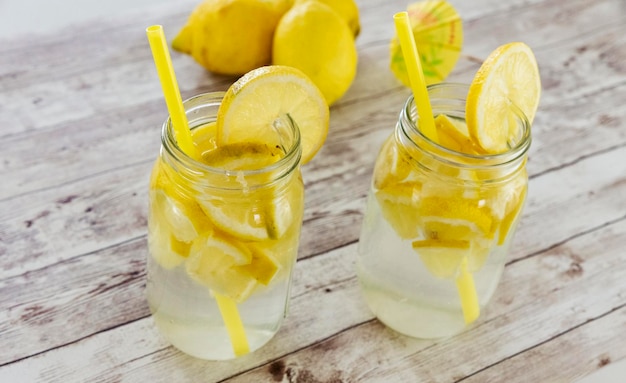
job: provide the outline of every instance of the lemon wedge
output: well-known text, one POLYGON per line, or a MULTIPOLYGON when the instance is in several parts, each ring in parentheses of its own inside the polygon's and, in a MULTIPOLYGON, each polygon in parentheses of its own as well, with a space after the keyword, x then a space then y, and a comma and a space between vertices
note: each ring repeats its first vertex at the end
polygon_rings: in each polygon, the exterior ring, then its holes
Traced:
POLYGON ((464 220, 444 219, 439 219, 430 217, 422 217, 422 228, 426 237, 431 239, 448 240, 469 240, 476 235, 476 229, 474 225, 464 220))
POLYGON ((301 177, 294 177, 289 183, 270 189, 270 197, 272 202, 265 204, 265 223, 269 239, 281 239, 293 225, 292 223, 301 221, 302 212, 296 209, 302 205, 298 202, 304 200, 304 187, 301 177), (280 189, 287 189, 285 193, 281 193, 280 189))
MULTIPOLYGON (((159 222, 164 222, 167 228, 179 241, 188 243, 195 239, 200 233, 211 231, 211 224, 209 220, 200 208, 197 202, 189 196, 185 195, 181 190, 185 186, 176 186, 171 178, 175 175, 174 171, 160 159, 157 159, 152 171, 150 183, 150 188, 151 214, 154 214, 159 222)), ((183 181, 176 180, 178 183, 183 181)))
POLYGON ((376 192, 376 198, 381 208, 383 217, 389 223, 401 239, 408 239, 416 237, 419 233, 420 216, 416 206, 421 184, 416 182, 405 182, 391 185, 376 192))
POLYGON ((392 134, 383 144, 374 167, 373 178, 373 184, 375 188, 382 189, 390 185, 401 182, 407 178, 411 172, 411 165, 406 153, 400 146, 396 144, 394 136, 392 134))
POLYGON ((456 276, 459 272, 462 261, 468 256, 470 248, 470 242, 465 240, 449 240, 428 239, 411 242, 413 249, 419 254, 420 258, 428 270, 434 275, 441 278, 451 278, 456 276))
POLYGON ((513 113, 509 105, 514 104, 523 112, 530 123, 533 121, 539 102, 541 91, 540 77, 536 60, 532 51, 526 44, 519 42, 512 42, 499 47, 491 53, 481 66, 470 85, 466 105, 466 120, 471 138, 481 147, 489 153, 500 153, 509 149, 511 141, 516 135, 516 127, 511 117, 513 113))
POLYGON ((238 270, 251 276, 260 283, 264 285, 268 285, 281 268, 281 266, 277 259, 268 250, 254 244, 250 244, 248 245, 251 250, 252 257, 250 263, 246 265, 238 266, 238 270))
POLYGON ((302 151, 302 163, 306 163, 313 158, 325 141, 328 132, 329 120, 329 110, 324 97, 314 83, 303 73, 295 68, 275 65, 258 68, 247 73, 238 80, 228 89, 218 111, 216 135, 216 141, 218 146, 241 142, 257 142, 261 139, 269 146, 280 143, 280 137, 273 125, 280 116, 288 115, 294 120, 300 131, 302 151))
POLYGON ((203 161, 208 165, 230 171, 247 170, 254 170, 261 169, 275 163, 284 156, 284 152, 275 146, 270 146, 266 144, 258 142, 239 142, 237 143, 220 146, 203 154, 203 161))
MULTIPOLYGON (((250 186, 242 180, 237 178, 231 182, 244 182, 236 186, 243 187, 247 202, 234 204, 229 203, 227 192, 223 195, 216 195, 211 198, 206 198, 199 201, 200 207, 219 229, 237 238, 252 241, 260 241, 278 238, 287 230, 293 219, 292 208, 296 201, 288 196, 289 192, 282 194, 278 191, 285 187, 284 182, 279 182, 275 185, 246 189, 250 186)), ((218 147, 213 150, 203 154, 203 159, 206 164, 235 172, 264 168, 280 160, 283 156, 283 152, 275 146, 254 142, 239 142, 218 147)), ((256 176, 256 180, 262 182, 268 182, 271 175, 262 173, 256 176)), ((226 180, 223 185, 228 185, 226 180)))
POLYGON ((521 193, 515 198, 507 204, 506 211, 504 217, 500 223, 498 238, 498 245, 502 245, 505 241, 511 228, 519 215, 525 200, 527 191, 527 188, 523 188, 521 193))
POLYGON ((210 122, 210 123, 197 127, 191 131, 192 137, 192 142, 196 148, 196 152, 202 155, 203 154, 212 150, 216 148, 215 138, 216 124, 215 122, 210 122))
POLYGON ((162 268, 167 269, 171 269, 179 265, 188 257, 191 244, 180 241, 162 225, 156 220, 151 220, 149 227, 148 245, 151 255, 162 268))
POLYGON ((495 234, 494 231, 493 218, 489 210, 486 206, 481 206, 481 201, 461 198, 457 199, 446 198, 435 196, 421 198, 418 209, 418 213, 422 219, 443 224, 447 224, 448 230, 456 230, 449 233, 445 233, 441 230, 438 235, 447 238, 455 238, 459 233, 460 227, 464 226, 470 228, 474 233, 481 234, 488 238, 493 238, 495 234))
POLYGON ((435 124, 438 134, 439 144, 449 149, 466 154, 483 154, 486 152, 474 143, 470 137, 466 123, 460 120, 448 117, 442 113, 435 118, 435 124))
POLYGON ((217 198, 200 202, 202 209, 216 226, 221 230, 231 235, 244 240, 255 241, 261 241, 269 238, 265 218, 266 210, 264 204, 272 202, 259 203, 251 202, 247 204, 230 204, 225 200, 217 198))
POLYGON ((257 283, 256 279, 248 273, 241 272, 238 267, 251 264, 253 258, 252 253, 244 244, 214 232, 213 234, 199 236, 191 245, 189 258, 185 264, 188 275, 197 282, 220 294, 228 297, 240 303, 249 297, 257 283))

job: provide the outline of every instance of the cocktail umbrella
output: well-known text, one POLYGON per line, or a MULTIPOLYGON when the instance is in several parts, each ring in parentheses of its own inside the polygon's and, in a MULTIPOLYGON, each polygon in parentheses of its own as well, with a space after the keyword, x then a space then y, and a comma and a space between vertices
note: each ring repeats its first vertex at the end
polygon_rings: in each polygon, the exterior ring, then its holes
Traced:
MULTIPOLYGON (((442 0, 426 0, 411 4, 407 7, 407 11, 417 47, 420 54, 420 59, 426 83, 428 85, 444 81, 448 74, 453 70, 460 55, 463 41, 462 19, 450 3, 442 0)), ((397 36, 393 36, 390 45, 391 69, 394 74, 405 86, 410 87, 409 80, 403 55, 397 36)))

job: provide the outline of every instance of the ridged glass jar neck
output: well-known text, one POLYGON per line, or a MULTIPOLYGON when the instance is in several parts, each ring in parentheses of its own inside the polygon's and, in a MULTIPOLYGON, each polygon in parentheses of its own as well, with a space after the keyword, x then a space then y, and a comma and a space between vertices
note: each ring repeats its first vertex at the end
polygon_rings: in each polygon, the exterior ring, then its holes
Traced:
MULTIPOLYGON (((196 192, 204 192, 227 191, 238 192, 252 190, 272 186, 281 180, 287 177, 299 168, 301 153, 300 132, 295 122, 286 114, 276 119, 272 126, 280 142, 277 144, 284 153, 283 158, 268 166, 253 170, 229 170, 222 168, 210 166, 193 158, 181 150, 176 141, 171 119, 168 117, 162 128, 161 143, 161 159, 168 165, 172 174, 168 175, 177 186, 190 187, 196 192)), ((224 96, 224 92, 213 92, 195 96, 183 102, 189 126, 193 130, 216 121, 219 107, 224 96)))
MULTIPOLYGON (((416 166, 427 172, 433 172, 442 177, 448 175, 462 181, 473 182, 480 178, 480 183, 505 181, 525 166, 528 150, 531 144, 530 125, 524 114, 516 106, 511 104, 512 122, 516 128, 516 132, 508 150, 502 153, 485 155, 464 153, 447 148, 433 141, 422 132, 413 96, 409 96, 401 112, 395 131, 395 137, 400 146, 406 150, 416 166)), ((443 113, 447 116, 465 121, 465 106, 469 86, 463 84, 443 83, 429 86, 428 91, 434 117, 443 113)))

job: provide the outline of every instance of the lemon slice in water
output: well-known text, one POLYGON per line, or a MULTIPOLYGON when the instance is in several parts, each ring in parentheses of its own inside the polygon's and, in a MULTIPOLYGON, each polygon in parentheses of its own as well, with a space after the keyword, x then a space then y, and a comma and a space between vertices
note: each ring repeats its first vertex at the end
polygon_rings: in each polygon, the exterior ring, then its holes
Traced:
POLYGON ((408 239, 416 237, 419 233, 420 216, 416 206, 419 193, 421 189, 421 184, 417 182, 406 182, 391 185, 376 192, 376 197, 379 204, 384 218, 391 226, 401 239, 408 239))
POLYGON ((438 134, 439 144, 449 149, 466 154, 483 154, 486 152, 474 143, 470 137, 466 123, 460 120, 452 118, 442 114, 440 114, 435 119, 435 124, 438 134))
POLYGON ((456 276, 459 272, 462 260, 469 255, 470 246, 470 242, 465 240, 449 240, 428 239, 424 240, 419 240, 412 242, 412 247, 419 255, 422 261, 429 271, 434 275, 441 278, 451 278, 456 276))
POLYGON ((244 245, 236 241, 230 240, 223 236, 215 234, 199 236, 192 244, 189 257, 185 264, 187 272, 192 279, 214 291, 230 298, 237 302, 241 302, 251 295, 257 281, 250 273, 242 273, 237 267, 244 265, 249 265, 253 259, 251 251, 244 245))
POLYGON ((272 174, 263 172, 249 176, 247 180, 237 175, 239 171, 257 170, 273 164, 280 160, 283 156, 283 152, 276 147, 254 142, 239 142, 222 146, 203 154, 204 162, 210 166, 217 167, 231 171, 232 175, 225 175, 222 186, 226 188, 232 186, 243 189, 247 202, 234 204, 229 203, 228 190, 209 199, 203 199, 199 201, 201 208, 215 225, 221 230, 235 237, 246 240, 257 241, 280 237, 291 223, 292 217, 290 208, 293 202, 278 195, 277 191, 284 183, 279 182, 275 185, 263 185, 271 179, 272 174))

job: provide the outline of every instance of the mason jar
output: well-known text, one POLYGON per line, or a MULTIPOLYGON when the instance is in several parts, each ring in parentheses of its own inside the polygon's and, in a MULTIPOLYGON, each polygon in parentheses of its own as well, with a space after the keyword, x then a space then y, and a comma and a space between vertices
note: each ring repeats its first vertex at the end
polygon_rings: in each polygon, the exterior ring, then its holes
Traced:
POLYGON ((224 92, 199 95, 183 102, 197 154, 191 156, 183 152, 176 142, 171 120, 167 119, 162 127, 161 148, 152 171, 149 190, 147 282, 147 299, 156 327, 175 347, 192 356, 210 360, 230 359, 254 351, 269 341, 278 330, 287 312, 293 265, 296 260, 303 213, 304 192, 300 169, 301 147, 299 129, 287 115, 274 121, 272 131, 278 140, 274 143, 246 143, 217 147, 215 143, 215 124, 217 114, 224 92))
POLYGON ((507 151, 489 155, 471 140, 465 121, 465 107, 468 85, 442 83, 430 86, 428 90, 438 133, 436 142, 425 135, 421 128, 413 97, 409 97, 401 111, 393 133, 384 142, 376 161, 358 248, 357 273, 360 287, 367 304, 379 320, 396 331, 416 338, 439 338, 457 334, 479 319, 480 313, 492 298, 502 274, 511 242, 524 205, 528 182, 526 167, 527 154, 531 141, 529 121, 517 107, 511 105, 510 134, 507 151))

